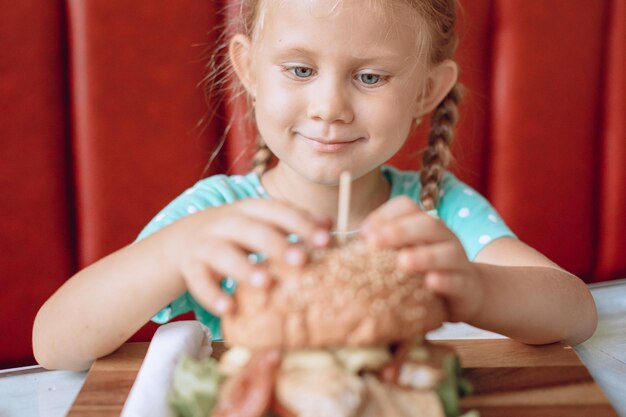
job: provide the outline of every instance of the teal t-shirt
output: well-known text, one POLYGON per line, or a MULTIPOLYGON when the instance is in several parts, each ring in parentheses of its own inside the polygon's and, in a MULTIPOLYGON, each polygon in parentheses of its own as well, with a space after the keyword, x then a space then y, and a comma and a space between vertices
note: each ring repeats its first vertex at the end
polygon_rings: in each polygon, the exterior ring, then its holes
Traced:
MULTIPOLYGON (((476 191, 456 178, 452 173, 446 172, 440 186, 440 199, 436 214, 457 236, 461 242, 469 259, 473 260, 481 249, 494 240, 505 236, 516 237, 488 201, 476 191)), ((153 218, 139 234, 137 241, 142 239, 185 216, 208 208, 230 203, 247 198, 270 198, 256 173, 250 173, 246 175, 217 175, 201 180, 170 203, 153 218)), ((197 320, 205 324, 211 331, 214 339, 221 338, 220 319, 210 313, 194 300, 188 291, 153 316, 152 321, 162 324, 181 314, 193 311, 197 320)), ((391 186, 390 199, 404 194, 418 203, 421 189, 418 171, 401 171, 390 166, 384 166, 380 168, 391 186)), ((231 295, 236 283, 230 278, 225 278, 222 282, 222 288, 231 295)))

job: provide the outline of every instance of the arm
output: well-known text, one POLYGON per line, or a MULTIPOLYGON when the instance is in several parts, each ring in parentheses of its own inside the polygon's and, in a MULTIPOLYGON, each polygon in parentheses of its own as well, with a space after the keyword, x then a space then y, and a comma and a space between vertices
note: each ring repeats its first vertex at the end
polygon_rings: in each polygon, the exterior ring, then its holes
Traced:
POLYGON ((253 265, 248 260, 248 252, 262 252, 273 258, 283 257, 292 265, 302 265, 307 259, 302 248, 288 244, 287 235, 294 232, 306 242, 318 246, 326 246, 330 240, 328 232, 331 223, 326 219, 316 219, 311 214, 281 202, 258 199, 248 199, 235 203, 207 209, 179 220, 143 240, 119 250, 79 272, 68 280, 39 310, 33 328, 33 349, 37 361, 46 368, 78 370, 87 368, 96 359, 112 352, 120 346, 158 311, 186 290, 190 291, 197 301, 218 316, 234 307, 232 299, 220 291, 219 283, 223 276, 229 275, 238 280, 261 286, 269 285, 269 275, 262 265, 253 265))
POLYGON ((374 245, 381 247, 388 246, 400 248, 398 267, 424 274, 426 285, 446 300, 450 321, 464 321, 481 328, 500 333, 520 341, 531 344, 542 344, 563 341, 573 345, 582 342, 594 333, 597 322, 597 315, 594 302, 586 285, 578 278, 568 273, 528 246, 511 238, 501 238, 490 243, 479 253, 475 262, 470 262, 459 240, 443 222, 426 214, 413 202, 407 198, 400 197, 392 200, 371 215, 362 226, 364 237, 374 245))
POLYGON ((165 251, 169 230, 165 229, 141 241, 120 250, 87 267, 69 279, 40 309, 35 319, 33 330, 33 348, 36 359, 44 368, 78 370, 85 369, 97 358, 109 354, 121 345, 157 312, 185 290, 184 281, 166 255, 165 251))
POLYGON ((588 288, 582 280, 560 268, 538 252, 521 242, 511 238, 503 238, 493 241, 481 251, 473 264, 477 271, 484 289, 483 301, 475 316, 468 320, 470 324, 497 332, 529 344, 541 344, 562 340, 571 345, 575 345, 589 338, 594 333, 597 323, 597 314, 594 301, 588 288))

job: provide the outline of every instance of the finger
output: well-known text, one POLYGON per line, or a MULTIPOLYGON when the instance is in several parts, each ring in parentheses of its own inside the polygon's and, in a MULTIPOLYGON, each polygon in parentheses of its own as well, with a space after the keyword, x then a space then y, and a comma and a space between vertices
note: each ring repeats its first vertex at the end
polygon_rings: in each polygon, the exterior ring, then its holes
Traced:
POLYGON ((331 240, 329 230, 332 223, 327 219, 323 220, 302 209, 293 206, 286 203, 275 200, 246 200, 237 205, 237 210, 251 218, 257 219, 273 225, 287 233, 292 233, 307 242, 315 246, 322 247, 328 245, 331 240))
POLYGON ((418 213, 422 211, 416 202, 406 196, 400 196, 390 200, 373 212, 366 218, 361 227, 363 232, 367 233, 369 229, 378 225, 389 221, 404 215, 412 213, 418 213))
POLYGON ((374 225, 370 228, 364 238, 371 244, 377 247, 403 247, 409 245, 416 245, 424 243, 434 243, 448 240, 454 238, 454 234, 447 228, 443 222, 423 212, 415 212, 396 217, 392 220, 374 225))
POLYGON ((467 264, 468 260, 464 250, 458 241, 454 240, 450 240, 439 243, 429 244, 424 244, 417 246, 412 246, 401 249, 397 259, 398 267, 405 270, 416 271, 447 270, 455 270, 461 268, 467 264))
POLYGON ((436 294, 449 299, 462 298, 467 292, 467 288, 465 276, 459 273, 454 272, 434 271, 426 273, 425 282, 426 287, 432 290, 436 294))
POLYGON ((231 298, 221 291, 217 283, 218 278, 204 265, 198 261, 187 265, 182 268, 182 273, 185 279, 186 284, 189 291, 198 302, 208 310, 217 316, 220 316, 232 311, 234 307, 234 303, 231 298))
POLYGON ((213 236, 223 240, 229 241, 232 244, 243 248, 251 252, 262 253, 273 259, 280 259, 292 265, 300 265, 304 264, 307 258, 306 252, 300 246, 290 243, 284 233, 278 230, 274 225, 265 223, 255 218, 251 218, 244 215, 234 215, 226 218, 217 225, 213 227, 212 232, 213 236))
POLYGON ((271 282, 271 278, 268 272, 260 265, 253 265, 249 259, 247 253, 238 245, 231 242, 218 239, 208 242, 201 248, 196 249, 198 252, 197 257, 222 277, 229 276, 238 281, 247 282, 256 287, 265 287, 271 282))

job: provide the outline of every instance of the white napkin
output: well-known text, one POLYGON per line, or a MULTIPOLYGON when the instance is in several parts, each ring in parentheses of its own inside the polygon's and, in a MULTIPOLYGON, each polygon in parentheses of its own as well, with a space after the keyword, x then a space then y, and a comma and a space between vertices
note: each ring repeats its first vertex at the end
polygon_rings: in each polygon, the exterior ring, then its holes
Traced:
POLYGON ((145 358, 122 411, 121 417, 172 417, 173 415, 167 403, 167 398, 172 382, 174 370, 180 357, 185 353, 199 359, 209 356, 212 352, 210 330, 199 321, 180 321, 163 325, 155 333, 150 344, 145 358))

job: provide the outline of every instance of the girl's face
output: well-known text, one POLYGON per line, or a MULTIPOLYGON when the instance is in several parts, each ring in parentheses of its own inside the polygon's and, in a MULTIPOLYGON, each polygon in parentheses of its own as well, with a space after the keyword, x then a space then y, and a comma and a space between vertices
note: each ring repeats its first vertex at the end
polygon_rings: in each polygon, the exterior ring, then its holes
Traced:
POLYGON ((246 86, 255 99, 255 116, 261 136, 282 164, 312 182, 329 185, 337 184, 341 171, 350 170, 354 178, 361 177, 384 163, 402 147, 416 119, 422 115, 421 96, 426 79, 426 60, 419 56, 420 29, 416 27, 416 17, 406 9, 387 10, 362 0, 306 0, 265 1, 257 35, 249 49, 249 72, 246 86))

